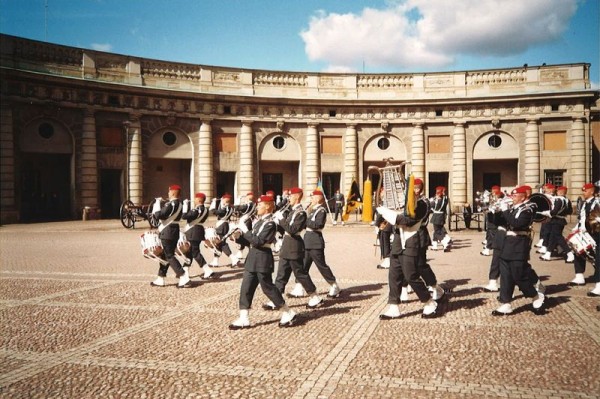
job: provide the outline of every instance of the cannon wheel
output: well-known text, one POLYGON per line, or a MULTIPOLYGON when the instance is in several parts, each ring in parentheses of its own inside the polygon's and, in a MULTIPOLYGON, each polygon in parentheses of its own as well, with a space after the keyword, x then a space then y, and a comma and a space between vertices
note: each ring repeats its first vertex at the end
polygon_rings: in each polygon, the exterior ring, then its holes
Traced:
POLYGON ((122 225, 126 228, 130 229, 134 228, 135 222, 135 216, 131 208, 135 206, 130 200, 126 200, 121 204, 120 209, 120 218, 122 225))
POLYGON ((152 229, 153 228, 158 228, 159 222, 159 221, 154 214, 150 213, 148 215, 148 221, 152 229))

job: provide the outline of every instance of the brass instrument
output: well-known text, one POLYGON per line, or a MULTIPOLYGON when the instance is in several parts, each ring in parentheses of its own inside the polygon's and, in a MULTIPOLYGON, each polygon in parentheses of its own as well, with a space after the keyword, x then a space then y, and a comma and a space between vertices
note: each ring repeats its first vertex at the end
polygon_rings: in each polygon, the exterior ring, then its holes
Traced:
POLYGON ((396 165, 391 165, 390 158, 385 159, 386 163, 384 167, 371 166, 367 169, 369 173, 374 170, 378 171, 380 177, 377 189, 375 192, 375 207, 383 206, 387 208, 399 211, 405 208, 407 186, 405 177, 402 171, 402 167, 408 162, 402 162, 396 165))
POLYGON ((534 222, 545 222, 548 218, 548 216, 542 213, 552 210, 552 202, 547 195, 540 193, 534 193, 530 196, 529 201, 535 204, 537 208, 536 213, 534 217, 534 222))

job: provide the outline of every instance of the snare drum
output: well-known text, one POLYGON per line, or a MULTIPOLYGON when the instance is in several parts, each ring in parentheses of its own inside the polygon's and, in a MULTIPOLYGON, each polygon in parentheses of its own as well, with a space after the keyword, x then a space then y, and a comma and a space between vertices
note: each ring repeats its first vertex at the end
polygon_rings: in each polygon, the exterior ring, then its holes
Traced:
POLYGON ((187 238, 183 232, 180 232, 180 236, 178 241, 177 244, 177 251, 178 251, 180 255, 184 256, 186 254, 190 251, 191 245, 187 238))
POLYGON ((567 242, 569 246, 575 253, 581 256, 587 255, 588 256, 593 255, 596 248, 595 242, 588 232, 584 230, 576 230, 567 236, 567 242))
POLYGON ((147 231, 140 236, 140 240, 142 249, 142 252, 145 257, 160 257, 163 253, 163 249, 161 241, 158 232, 154 231, 147 231))

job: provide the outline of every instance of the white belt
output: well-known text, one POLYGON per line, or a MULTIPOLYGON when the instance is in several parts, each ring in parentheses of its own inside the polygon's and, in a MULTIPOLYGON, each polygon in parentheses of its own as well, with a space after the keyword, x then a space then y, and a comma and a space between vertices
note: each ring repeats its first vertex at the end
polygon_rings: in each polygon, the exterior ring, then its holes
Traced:
POLYGON ((507 236, 528 236, 529 234, 529 232, 525 231, 507 231, 507 236))
POLYGON ((323 230, 321 229, 316 229, 308 228, 307 226, 306 230, 308 231, 315 232, 320 232, 323 230))
POLYGON ((433 211, 433 213, 441 214, 445 213, 442 211, 433 211))

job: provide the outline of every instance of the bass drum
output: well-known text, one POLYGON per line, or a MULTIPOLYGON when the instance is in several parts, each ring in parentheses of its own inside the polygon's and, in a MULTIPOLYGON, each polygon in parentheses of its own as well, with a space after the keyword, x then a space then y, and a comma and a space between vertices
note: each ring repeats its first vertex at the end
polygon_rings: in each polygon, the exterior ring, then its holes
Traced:
POLYGON ((541 214, 541 212, 550 211, 552 208, 552 203, 550 199, 544 194, 540 193, 533 193, 529 199, 529 201, 535 204, 537 209, 534 218, 534 222, 544 222, 549 218, 545 215, 541 214))

